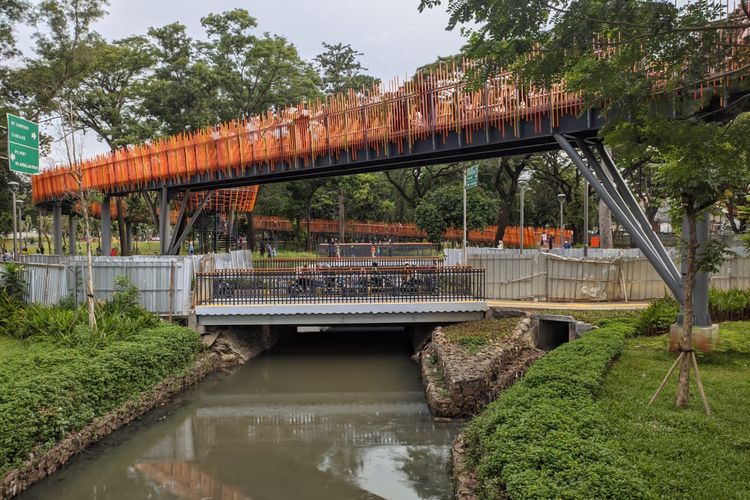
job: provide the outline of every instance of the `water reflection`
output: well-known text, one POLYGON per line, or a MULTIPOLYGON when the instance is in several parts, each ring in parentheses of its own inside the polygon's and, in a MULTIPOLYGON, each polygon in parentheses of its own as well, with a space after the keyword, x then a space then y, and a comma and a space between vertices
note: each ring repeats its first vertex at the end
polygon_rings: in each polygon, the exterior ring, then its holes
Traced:
POLYGON ((456 429, 431 421, 418 378, 418 367, 408 359, 408 345, 401 336, 358 333, 356 337, 341 335, 296 336, 265 355, 229 375, 213 377, 186 396, 186 402, 165 419, 122 431, 93 450, 93 455, 75 461, 69 467, 26 492, 26 498, 143 498, 228 499, 237 500, 265 498, 347 499, 352 498, 449 498, 451 494, 448 465, 450 443, 456 429))

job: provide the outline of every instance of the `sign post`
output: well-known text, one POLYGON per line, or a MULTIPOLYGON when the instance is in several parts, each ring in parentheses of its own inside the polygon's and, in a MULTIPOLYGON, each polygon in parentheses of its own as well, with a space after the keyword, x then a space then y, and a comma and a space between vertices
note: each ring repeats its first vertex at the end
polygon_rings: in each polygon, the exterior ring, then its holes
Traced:
POLYGON ((463 253, 463 265, 468 265, 467 252, 467 189, 478 187, 478 165, 474 165, 464 169, 463 176, 463 253))
POLYGON ((39 172, 39 128, 38 124, 8 113, 6 116, 7 120, 7 131, 8 143, 7 148, 9 167, 11 171, 28 174, 35 174, 39 172))

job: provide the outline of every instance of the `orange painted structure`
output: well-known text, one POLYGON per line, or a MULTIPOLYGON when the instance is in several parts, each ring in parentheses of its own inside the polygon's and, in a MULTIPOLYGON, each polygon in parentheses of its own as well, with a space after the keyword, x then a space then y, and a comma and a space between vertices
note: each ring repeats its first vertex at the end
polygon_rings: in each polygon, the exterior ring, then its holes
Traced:
MULTIPOLYGON (((32 176, 33 202, 39 204, 68 199, 78 190, 75 178, 81 178, 85 189, 93 189, 108 195, 118 195, 141 190, 192 188, 196 190, 222 188, 325 174, 329 175, 407 166, 406 157, 414 164, 436 163, 560 148, 551 134, 574 134, 582 138, 595 136, 605 120, 593 109, 584 109, 583 95, 567 90, 563 81, 544 89, 520 84, 511 72, 501 72, 473 91, 466 86, 465 75, 477 63, 465 61, 461 67, 444 68, 420 74, 405 82, 391 81, 389 85, 336 96, 329 99, 232 121, 187 134, 182 134, 104 154, 71 167, 57 167, 32 176)), ((732 57, 710 77, 693 89, 674 91, 697 100, 719 88, 718 98, 724 106, 726 90, 739 80, 747 78, 750 71, 750 49, 741 41, 732 57)), ((654 74, 654 92, 664 91, 662 80, 654 74)), ((601 57, 607 57, 608 51, 601 49, 601 57)))
MULTIPOLYGON (((365 222, 347 221, 345 228, 346 233, 350 235, 373 236, 381 238, 398 238, 425 239, 427 235, 414 224, 409 223, 405 224, 382 222, 365 222)), ((293 232, 292 222, 285 218, 266 216, 254 216, 254 229, 259 230, 286 232, 293 232)), ((311 219, 309 229, 306 221, 299 222, 303 228, 313 233, 334 234, 339 233, 339 224, 337 220, 325 219, 311 219)), ((485 244, 493 246, 496 244, 495 237, 497 226, 490 226, 482 231, 469 231, 468 238, 470 242, 485 244)), ((524 227, 524 246, 530 248, 539 245, 544 228, 524 227)), ((503 245, 509 248, 519 246, 519 228, 514 226, 508 226, 505 231, 503 239, 503 245)), ((445 241, 462 241, 462 231, 458 229, 450 229, 442 236, 445 241)), ((559 242, 559 231, 553 228, 546 231, 559 242)), ((573 230, 565 230, 562 237, 572 242, 573 230)))

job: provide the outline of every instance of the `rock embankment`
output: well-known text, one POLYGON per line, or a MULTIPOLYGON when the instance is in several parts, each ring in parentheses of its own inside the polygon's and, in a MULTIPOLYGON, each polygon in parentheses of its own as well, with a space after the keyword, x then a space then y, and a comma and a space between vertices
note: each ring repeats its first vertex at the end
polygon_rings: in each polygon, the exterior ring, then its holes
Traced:
POLYGON ((446 338, 439 326, 432 334, 432 341, 421 354, 422 374, 429 406, 436 417, 462 418, 474 415, 497 396, 498 392, 510 386, 523 374, 530 364, 545 353, 537 349, 529 332, 530 318, 522 318, 510 335, 491 343, 474 354, 446 338))

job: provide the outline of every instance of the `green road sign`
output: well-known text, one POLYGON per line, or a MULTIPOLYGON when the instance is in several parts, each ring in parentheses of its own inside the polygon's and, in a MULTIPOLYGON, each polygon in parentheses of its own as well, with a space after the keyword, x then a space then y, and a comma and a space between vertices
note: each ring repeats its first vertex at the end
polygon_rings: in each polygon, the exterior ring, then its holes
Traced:
POLYGON ((39 153, 37 149, 31 148, 13 143, 9 141, 8 148, 8 158, 11 170, 18 172, 30 174, 34 174, 39 172, 39 153))
POLYGON ((478 186, 478 167, 479 166, 475 165, 468 168, 466 174, 466 185, 467 189, 474 188, 478 186))
POLYGON ((10 170, 23 173, 32 174, 39 172, 39 127, 37 123, 32 122, 11 114, 7 114, 8 152, 8 158, 10 170))

